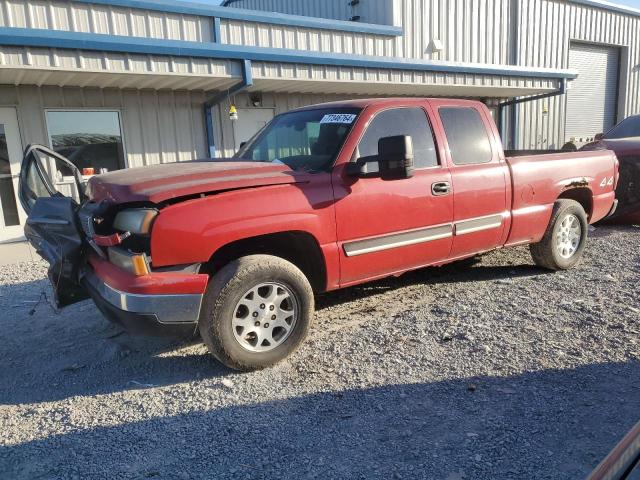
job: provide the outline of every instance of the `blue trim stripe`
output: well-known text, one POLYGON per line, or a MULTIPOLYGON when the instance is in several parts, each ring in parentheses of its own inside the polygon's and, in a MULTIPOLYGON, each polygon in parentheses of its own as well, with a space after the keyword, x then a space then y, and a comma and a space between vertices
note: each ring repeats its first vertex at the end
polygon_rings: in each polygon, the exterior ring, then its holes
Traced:
POLYGON ((73 32, 56 30, 14 28, 0 27, 0 45, 44 47, 160 55, 182 56, 236 60, 245 60, 313 65, 437 72, 536 78, 563 79, 575 79, 579 74, 574 70, 568 70, 514 66, 421 61, 412 59, 379 57, 344 54, 331 54, 319 52, 244 46, 200 42, 182 41, 73 32))
POLYGON ((228 8, 200 3, 169 0, 74 0, 74 2, 81 3, 96 4, 128 8, 213 17, 253 22, 327 30, 363 33, 387 36, 402 36, 404 31, 401 27, 344 21, 268 12, 236 8, 228 8))

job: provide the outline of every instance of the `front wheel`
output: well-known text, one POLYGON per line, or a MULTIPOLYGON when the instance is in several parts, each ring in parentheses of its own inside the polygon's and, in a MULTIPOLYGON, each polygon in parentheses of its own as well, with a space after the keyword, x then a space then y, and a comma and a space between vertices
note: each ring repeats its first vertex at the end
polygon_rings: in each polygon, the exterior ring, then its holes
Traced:
POLYGON ((587 216, 582 206, 574 200, 562 199, 555 203, 550 223, 541 241, 530 246, 531 255, 536 265, 552 270, 566 270, 575 266, 582 256, 585 248, 588 234, 588 223, 587 216))
POLYGON ((281 258, 267 255, 251 255, 230 262, 212 277, 203 302, 199 323, 200 333, 210 352, 225 365, 236 370, 252 370, 268 367, 287 357, 296 350, 305 338, 312 322, 314 307, 313 291, 306 277, 296 266, 281 258))

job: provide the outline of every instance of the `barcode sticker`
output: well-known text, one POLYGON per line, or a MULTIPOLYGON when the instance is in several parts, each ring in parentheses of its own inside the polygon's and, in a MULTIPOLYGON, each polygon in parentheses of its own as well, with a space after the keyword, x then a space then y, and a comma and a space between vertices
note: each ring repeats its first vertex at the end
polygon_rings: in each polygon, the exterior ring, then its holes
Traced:
POLYGON ((356 114, 326 114, 319 123, 322 124, 352 124, 356 117, 356 114))

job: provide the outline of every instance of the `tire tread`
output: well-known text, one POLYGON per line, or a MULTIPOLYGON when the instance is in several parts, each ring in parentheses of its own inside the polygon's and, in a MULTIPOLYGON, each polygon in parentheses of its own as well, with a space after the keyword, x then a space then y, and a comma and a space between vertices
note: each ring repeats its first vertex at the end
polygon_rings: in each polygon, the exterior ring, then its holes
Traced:
POLYGON ((303 322, 297 328, 303 327, 304 331, 297 342, 287 349, 286 357, 296 350, 309 329, 313 316, 313 291, 306 276, 294 265, 282 258, 269 255, 249 255, 230 262, 211 278, 202 305, 199 325, 201 336, 209 351, 218 361, 233 369, 244 371, 261 369, 271 366, 281 360, 256 363, 240 358, 219 339, 224 338, 221 329, 223 325, 218 313, 225 307, 225 303, 244 285, 247 280, 266 270, 273 271, 285 271, 294 277, 306 298, 308 306, 305 310, 300 304, 300 320, 303 316, 307 316, 308 320, 303 322))
POLYGON ((583 228, 581 245, 575 255, 576 259, 567 266, 559 264, 554 255, 554 241, 553 236, 556 224, 561 217, 565 214, 568 209, 577 209, 577 212, 583 225, 588 225, 587 218, 582 205, 574 200, 566 199, 560 199, 555 202, 551 218, 547 228, 540 242, 530 245, 530 252, 533 260, 536 265, 546 269, 554 271, 572 268, 582 255, 587 238, 588 232, 588 228, 583 228))

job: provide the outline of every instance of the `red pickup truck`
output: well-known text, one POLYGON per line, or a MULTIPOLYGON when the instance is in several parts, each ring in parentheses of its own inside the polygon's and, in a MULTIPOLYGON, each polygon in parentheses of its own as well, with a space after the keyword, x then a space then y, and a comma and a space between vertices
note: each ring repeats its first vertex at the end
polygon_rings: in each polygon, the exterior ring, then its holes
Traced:
POLYGON ((43 146, 30 146, 26 150, 21 173, 20 200, 29 214, 24 233, 50 265, 49 275, 61 307, 91 296, 106 317, 134 332, 164 333, 199 332, 213 355, 233 369, 251 369, 269 366, 289 355, 308 334, 314 310, 314 295, 431 265, 440 265, 506 246, 530 244, 534 263, 551 270, 572 268, 583 255, 589 225, 614 211, 618 164, 612 151, 517 156, 518 151, 506 156, 489 110, 481 102, 438 99, 378 99, 339 102, 307 107, 279 115, 227 161, 210 160, 158 165, 97 175, 84 186, 83 179, 70 162, 43 146), (58 192, 50 171, 74 174, 79 202, 58 192))

